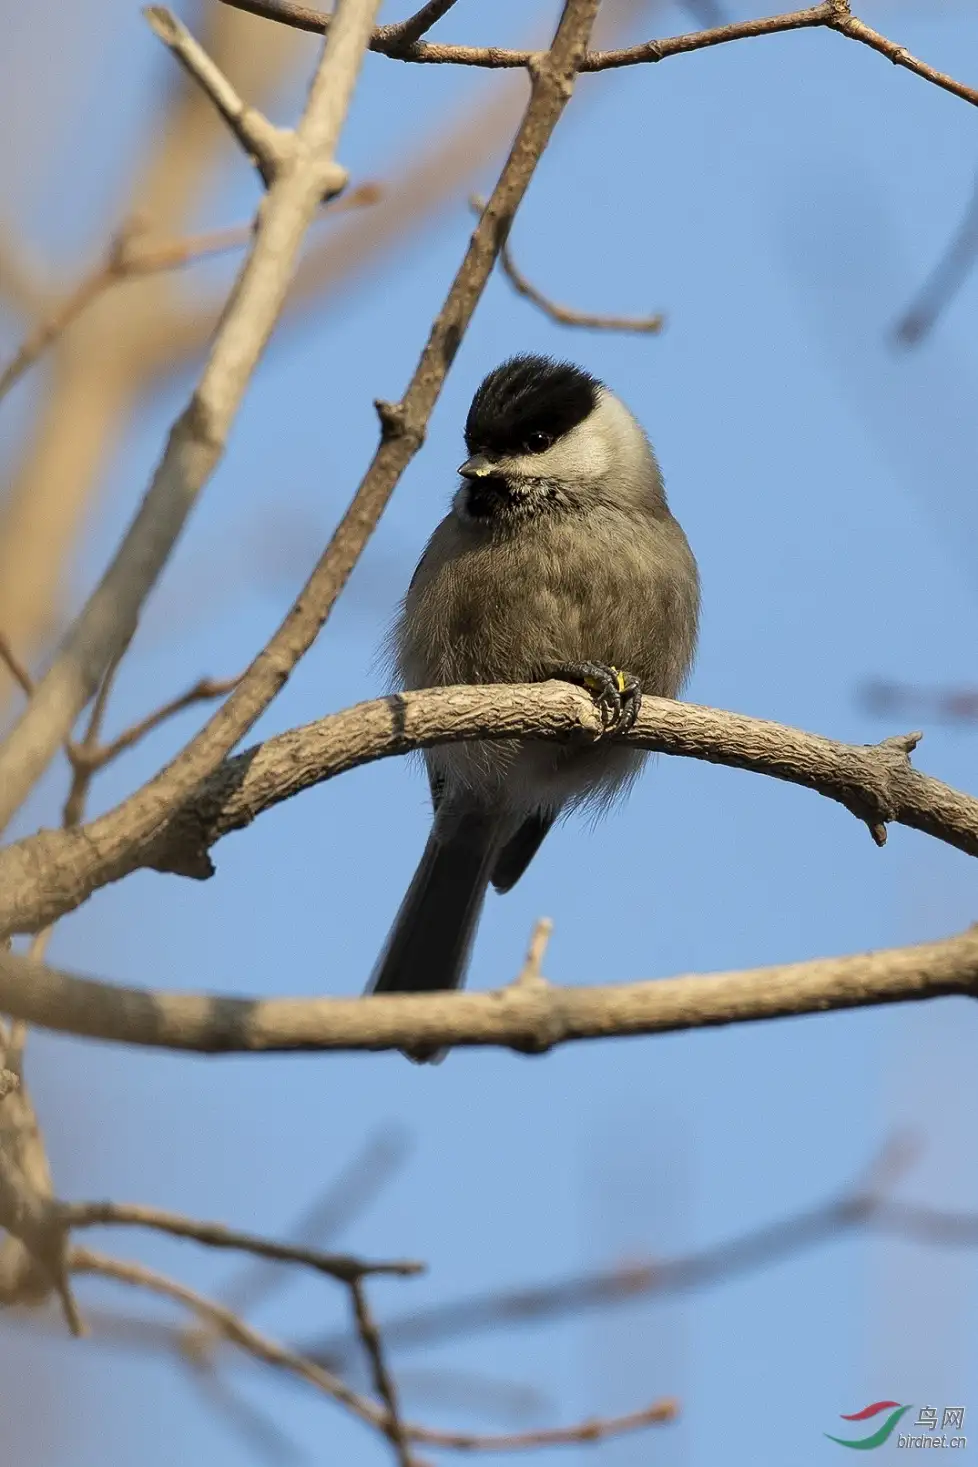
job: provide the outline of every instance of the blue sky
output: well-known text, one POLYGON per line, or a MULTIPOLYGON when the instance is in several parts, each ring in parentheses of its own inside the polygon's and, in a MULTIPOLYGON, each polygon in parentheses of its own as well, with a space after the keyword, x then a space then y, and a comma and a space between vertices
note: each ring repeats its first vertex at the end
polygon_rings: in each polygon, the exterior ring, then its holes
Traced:
MULTIPOLYGON (((974 279, 923 348, 895 354, 886 331, 950 236, 973 186, 977 121, 971 108, 834 34, 799 32, 584 80, 514 227, 518 262, 553 297, 595 310, 667 313, 661 338, 568 333, 492 280, 416 457, 326 630, 259 727, 270 734, 383 691, 376 649, 421 548, 452 494, 467 401, 485 371, 515 349, 566 354, 607 380, 647 425, 704 580, 703 640, 688 697, 860 742, 903 730, 862 710, 856 689, 872 675, 930 684, 974 681, 977 608, 974 279)), ((193 1060, 35 1036, 30 1071, 62 1194, 145 1200, 279 1234, 371 1133, 396 1123, 412 1141, 409 1160, 343 1242, 366 1253, 425 1257, 427 1277, 375 1285, 381 1319, 415 1306, 709 1244, 827 1198, 861 1172, 896 1126, 912 1125, 926 1148, 900 1193, 949 1208, 978 1207, 974 1140, 976 1015, 963 1000, 567 1049, 540 1059, 476 1051, 421 1070, 394 1056, 193 1060)), ((470 1371, 539 1387, 546 1423, 682 1397, 682 1424, 561 1458, 688 1466, 832 1462, 838 1417, 880 1397, 974 1410, 976 1295, 971 1255, 852 1237, 686 1298, 397 1354, 394 1366, 470 1371)), ((513 894, 488 902, 469 982, 483 988, 513 977, 537 916, 555 919, 545 971, 555 983, 592 983, 769 963, 937 937, 975 920, 974 875, 966 857, 898 829, 881 852, 847 812, 802 790, 707 765, 662 758, 607 823, 559 828, 513 894)), ((402 391, 464 247, 471 221, 461 193, 440 223, 339 306, 276 338, 121 677, 109 722, 114 729, 202 675, 235 672, 275 627, 357 482, 376 440, 372 398, 402 391)), ((217 848, 218 877, 201 885, 145 873, 103 892, 57 928, 52 958, 124 982, 254 993, 358 993, 421 850, 428 820, 424 779, 413 761, 391 759, 303 795, 217 848)), ((245 1461, 245 1449, 177 1367, 155 1356, 18 1337, 0 1336, 0 1414, 21 1403, 19 1381, 57 1378, 62 1413, 37 1413, 35 1455, 49 1467, 245 1461)), ((120 181, 160 59, 134 8, 115 0, 97 10, 98 51, 77 105, 86 125, 51 142, 45 174, 13 190, 34 237, 56 258, 89 243, 120 181)), ((469 95, 500 81, 369 58, 341 153, 355 177, 381 174, 395 133, 420 134, 469 95)), ((237 1379, 317 1462, 381 1463, 387 1449, 318 1397, 244 1365, 237 1379)), ((189 380, 162 391, 131 430, 76 575, 80 599, 130 516, 189 380)), ((867 8, 864 17, 937 66, 974 81, 975 26, 964 5, 867 8)), ((329 1333, 345 1322, 342 1295, 297 1278, 259 1321, 289 1339, 329 1333)), ((213 1291, 229 1265, 192 1247, 118 1233, 108 1243, 213 1291)), ((916 763, 950 783, 973 789, 976 735, 928 726, 916 763)), ((96 788, 101 809, 151 773, 196 725, 190 713, 113 769, 96 788)), ((461 0, 445 38, 519 38, 523 6, 498 0, 492 16, 461 0)), ((238 159, 203 223, 241 218, 256 192, 238 159)), ((407 1398, 416 1418, 492 1428, 498 1422, 415 1392, 407 1398)), ((64 776, 55 772, 33 802, 31 820, 52 823, 64 776)), ((689 29, 684 12, 662 8, 646 33, 689 29)))

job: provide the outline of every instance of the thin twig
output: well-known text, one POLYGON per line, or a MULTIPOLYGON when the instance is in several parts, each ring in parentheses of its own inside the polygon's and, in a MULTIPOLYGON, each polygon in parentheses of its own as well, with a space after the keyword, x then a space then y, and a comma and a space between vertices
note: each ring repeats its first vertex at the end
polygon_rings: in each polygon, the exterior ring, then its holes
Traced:
POLYGON ((84 742, 70 746, 70 758, 76 766, 92 771, 100 769, 126 751, 167 720, 199 702, 209 701, 226 696, 240 681, 241 674, 224 679, 201 678, 182 694, 170 700, 126 729, 106 744, 84 742))
POLYGON ((389 42, 403 45, 415 42, 427 33, 455 4, 457 0, 428 0, 415 14, 401 22, 379 28, 389 42))
MULTIPOLYGON (((171 1298, 200 1317, 214 1323, 229 1341, 266 1364, 301 1378, 346 1407, 367 1424, 384 1432, 388 1417, 386 1410, 348 1387, 342 1380, 316 1363, 258 1332, 234 1313, 188 1287, 140 1264, 125 1262, 88 1249, 75 1247, 69 1251, 69 1265, 73 1272, 97 1274, 171 1298)), ((404 1425, 409 1441, 460 1451, 506 1451, 590 1441, 675 1419, 676 1402, 669 1400, 657 1403, 643 1411, 616 1418, 586 1421, 571 1427, 514 1434, 476 1434, 438 1430, 413 1424, 404 1425)))
POLYGON ((545 982, 541 969, 542 962, 553 931, 553 920, 548 918, 540 918, 535 925, 531 937, 524 965, 514 980, 515 985, 539 984, 545 982))
POLYGON ((260 112, 243 101, 227 78, 185 26, 163 5, 149 5, 143 12, 150 27, 169 49, 194 82, 203 90, 247 154, 252 158, 266 187, 270 187, 286 162, 295 155, 295 140, 292 132, 274 126, 260 112))
POLYGON ((6 666, 11 675, 28 697, 33 693, 34 681, 27 667, 21 661, 13 649, 6 635, 0 630, 0 659, 6 666))
MULTIPOLYGON (((578 328, 653 334, 661 331, 665 323, 663 314, 642 317, 584 312, 553 301, 531 283, 515 263, 510 242, 506 241, 500 252, 499 264, 517 293, 527 299, 557 324, 578 328)), ((486 202, 475 194, 469 201, 475 213, 481 214, 486 202)))
POLYGON ((295 1243, 277 1242, 216 1223, 197 1220, 162 1209, 144 1205, 106 1202, 60 1203, 60 1213, 65 1225, 71 1228, 118 1225, 144 1227, 193 1240, 209 1247, 247 1252, 259 1257, 298 1264, 348 1284, 368 1275, 377 1274, 403 1277, 412 1276, 424 1271, 425 1264, 408 1260, 371 1262, 348 1255, 325 1252, 295 1243))
POLYGON ((369 1361, 375 1390, 387 1410, 386 1433, 400 1467, 415 1467, 415 1460, 412 1455, 403 1422, 400 1415, 395 1381, 386 1360, 380 1334, 372 1315, 362 1281, 356 1280, 349 1285, 356 1327, 369 1361))

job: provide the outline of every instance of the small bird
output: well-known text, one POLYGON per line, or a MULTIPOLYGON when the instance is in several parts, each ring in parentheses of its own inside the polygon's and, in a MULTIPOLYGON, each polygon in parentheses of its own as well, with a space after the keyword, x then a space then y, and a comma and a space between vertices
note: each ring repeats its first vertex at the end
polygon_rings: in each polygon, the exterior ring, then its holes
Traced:
MULTIPOLYGON (((555 678, 583 685, 596 698, 609 731, 625 731, 637 717, 642 693, 675 698, 688 677, 697 644, 700 577, 685 535, 668 507, 660 470, 647 437, 633 414, 609 389, 581 367, 535 355, 518 355, 491 371, 476 392, 465 425, 466 458, 450 512, 434 531, 414 574, 391 638, 398 685, 405 690, 460 684, 522 683, 555 678)), ((584 805, 600 810, 629 788, 646 752, 606 737, 586 746, 531 740, 461 743, 425 751, 435 819, 425 849, 367 988, 370 993, 444 991, 461 986, 488 885, 506 893, 517 883, 559 815, 584 805)), ((441 1057, 432 1049, 416 1049, 409 1056, 419 1061, 441 1057)))

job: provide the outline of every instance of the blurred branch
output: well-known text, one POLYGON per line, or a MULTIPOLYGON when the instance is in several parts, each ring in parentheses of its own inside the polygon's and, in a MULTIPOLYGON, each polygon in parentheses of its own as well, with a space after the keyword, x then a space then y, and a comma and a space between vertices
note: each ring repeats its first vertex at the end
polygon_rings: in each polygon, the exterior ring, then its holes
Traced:
POLYGON ((916 346, 933 328, 939 317, 953 299, 974 266, 978 251, 978 181, 976 181, 965 215, 944 255, 920 290, 916 298, 894 327, 894 338, 905 346, 916 346))
MULTIPOLYGON (((403 1136, 397 1131, 383 1131, 372 1137, 307 1210, 290 1232, 291 1242, 308 1245, 336 1236, 371 1202, 405 1158, 406 1148, 403 1136)), ((281 1271, 272 1269, 267 1262, 256 1261, 244 1269, 222 1291, 222 1301, 239 1312, 254 1308, 283 1277, 281 1271)))
MULTIPOLYGON (((880 1233, 934 1246, 978 1246, 978 1215, 957 1215, 889 1199, 885 1195, 916 1157, 898 1138, 882 1148, 878 1158, 840 1194, 792 1216, 764 1225, 696 1252, 575 1275, 553 1283, 500 1291, 428 1307, 388 1319, 381 1325, 388 1350, 437 1345, 459 1337, 568 1317, 642 1297, 672 1297, 715 1286, 777 1264, 856 1231, 880 1233)), ((301 1346, 306 1353, 335 1371, 349 1368, 356 1346, 355 1337, 344 1335, 301 1346)))
MULTIPOLYGON (((323 194, 339 187, 346 176, 333 157, 359 70, 366 38, 380 0, 342 0, 301 120, 288 145, 279 139, 275 178, 260 211, 250 252, 239 276, 198 385, 187 407, 173 426, 165 453, 139 510, 105 574, 63 642, 49 671, 36 687, 27 709, 0 747, 0 827, 18 809, 98 685, 105 670, 132 635, 139 609, 169 556, 193 504, 220 460, 230 426, 278 317, 301 241, 323 194)), ((158 26, 164 13, 158 6, 150 14, 158 26)))
POLYGON ((112 1042, 201 1053, 243 1053, 403 1049, 407 1047, 498 1046, 537 1055, 569 1041, 663 1033, 956 995, 978 998, 978 925, 944 941, 740 971, 564 989, 542 980, 484 992, 436 992, 363 998, 240 998, 221 994, 127 988, 40 965, 0 950, 0 1009, 47 1029, 112 1042))
POLYGON ((911 684, 875 680, 863 684, 858 690, 858 699, 861 706, 875 716, 887 717, 913 714, 915 718, 954 726, 978 724, 978 688, 964 686, 960 687, 928 688, 911 684))
MULTIPOLYGON (((814 6, 778 15, 723 25, 677 37, 655 40, 615 51, 591 52, 583 57, 579 70, 587 73, 651 62, 728 42, 788 31, 823 26, 831 28, 880 52, 893 62, 974 105, 978 105, 978 92, 914 57, 907 49, 876 32, 851 14, 849 0, 825 0, 814 6)), ((372 36, 369 48, 401 61, 464 65, 489 68, 533 67, 537 53, 493 47, 451 46, 417 41, 407 44, 379 28, 372 36)), ((290 0, 223 0, 227 4, 302 30, 317 32, 327 31, 332 17, 290 0)))
MULTIPOLYGON (((499 263, 517 293, 527 299, 557 324, 580 328, 641 333, 658 333, 663 329, 664 317, 660 314, 644 317, 622 316, 584 312, 552 301, 533 285, 516 265, 508 240, 500 250, 499 263)), ((469 204, 478 215, 484 207, 484 200, 473 195, 469 204)))
POLYGON ((0 301, 11 306, 21 314, 29 316, 35 313, 44 295, 43 284, 32 267, 20 242, 6 223, 0 220, 0 301))
MULTIPOLYGON (((0 625, 30 664, 60 619, 70 580, 69 558, 75 551, 86 514, 103 485, 106 464, 147 395, 155 388, 162 358, 170 359, 173 324, 182 314, 172 274, 164 271, 130 279, 126 289, 101 294, 54 343, 48 372, 39 381, 30 419, 0 501, 0 625)), ((228 135, 204 95, 174 67, 167 72, 165 86, 146 95, 152 99, 146 126, 136 129, 147 141, 136 147, 129 186, 120 204, 122 217, 146 219, 158 238, 187 234, 196 208, 214 192, 216 171, 228 152, 228 135)), ((277 94, 287 73, 304 48, 296 32, 266 26, 219 4, 199 6, 207 51, 235 80, 243 94, 258 100, 277 94)), ((218 310, 197 306, 197 314, 206 317, 194 356, 207 352, 218 323, 218 310)), ((46 277, 32 301, 32 320, 55 304, 46 277)), ((0 698, 8 696, 7 679, 0 676, 0 698)))
POLYGON ((29 697, 33 690, 34 684, 33 679, 25 664, 21 662, 12 647, 8 638, 0 631, 0 658, 24 693, 29 697))
MULTIPOLYGON (((4 1083, 0 1106, 0 1227, 10 1235, 0 1248, 0 1304, 40 1302, 52 1289, 58 1297, 70 1334, 79 1337, 87 1332, 72 1291, 66 1265, 66 1232, 53 1197, 50 1172, 36 1115, 19 1074, 19 1061, 17 1067, 3 1071, 4 1083)), ((0 1049, 0 1060, 7 1058, 0 1049)))

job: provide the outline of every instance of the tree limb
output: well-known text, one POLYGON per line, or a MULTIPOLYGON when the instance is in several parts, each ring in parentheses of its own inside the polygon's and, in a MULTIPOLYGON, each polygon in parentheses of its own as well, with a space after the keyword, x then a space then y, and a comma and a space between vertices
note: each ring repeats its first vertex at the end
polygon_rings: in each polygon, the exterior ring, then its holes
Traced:
POLYGON ((559 988, 541 980, 491 991, 384 995, 365 998, 243 998, 220 994, 126 988, 33 963, 24 957, 0 951, 0 1010, 46 1029, 114 1042, 208 1054, 402 1049, 411 1047, 500 1046, 535 1055, 570 1041, 670 1032, 953 995, 978 997, 978 926, 961 934, 938 942, 742 971, 590 987, 559 988))
MULTIPOLYGON (((458 740, 530 738, 589 741, 601 735, 600 719, 590 696, 568 684, 553 683, 427 689, 363 703, 261 743, 222 763, 151 842, 136 842, 125 824, 102 817, 74 831, 43 831, 0 850, 0 935, 34 931, 77 907, 99 888, 145 866, 202 880, 214 872, 208 849, 227 834, 247 826, 262 812, 308 788, 374 760, 458 740)), ((887 822, 909 826, 972 855, 978 855, 978 800, 912 768, 908 755, 920 736, 912 733, 872 745, 850 745, 745 715, 647 697, 627 741, 653 751, 760 773, 808 788, 840 803, 866 823, 878 845, 885 841, 887 822)))

